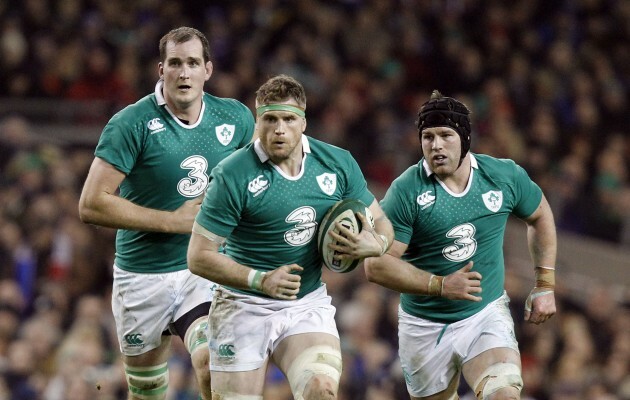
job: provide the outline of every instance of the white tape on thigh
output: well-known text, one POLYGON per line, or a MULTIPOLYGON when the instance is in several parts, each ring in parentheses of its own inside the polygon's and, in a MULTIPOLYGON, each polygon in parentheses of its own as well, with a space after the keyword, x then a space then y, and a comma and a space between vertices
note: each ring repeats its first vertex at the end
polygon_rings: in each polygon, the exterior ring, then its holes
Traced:
POLYGON ((212 400, 263 400, 263 396, 253 395, 244 395, 236 393, 230 392, 224 393, 212 391, 212 400))
POLYGON ((146 400, 160 400, 165 398, 169 380, 169 375, 167 362, 156 366, 144 367, 133 367, 125 364, 125 373, 129 390, 133 394, 135 398, 146 400))
POLYGON ((498 363, 492 365, 483 372, 480 377, 474 385, 476 395, 479 400, 487 400, 489 396, 499 390, 506 387, 514 387, 520 392, 523 386, 520 368, 516 365, 511 363, 498 363), (479 387, 485 379, 485 382, 481 388, 479 387))
POLYGON ((301 399, 305 388, 311 378, 315 375, 324 375, 330 377, 338 384, 340 379, 342 369, 341 352, 330 346, 319 345, 306 348, 292 363, 287 372, 287 377, 293 393, 296 399, 301 399))
POLYGON ((208 342, 207 334, 208 324, 207 317, 200 317, 190 325, 188 329, 185 334, 184 341, 186 348, 190 355, 198 348, 207 344, 208 342))

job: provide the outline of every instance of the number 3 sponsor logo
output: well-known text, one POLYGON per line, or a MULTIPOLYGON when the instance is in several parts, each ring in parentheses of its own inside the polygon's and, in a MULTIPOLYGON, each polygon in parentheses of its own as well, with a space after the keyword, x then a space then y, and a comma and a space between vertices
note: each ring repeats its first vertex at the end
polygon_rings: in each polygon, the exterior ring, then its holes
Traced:
POLYGON ((180 164, 181 169, 189 169, 188 177, 180 180, 177 187, 180 194, 186 197, 192 198, 201 195, 204 191, 209 183, 209 178, 207 174, 208 164, 207 160, 203 157, 199 155, 195 155, 187 158, 180 164))
POLYGON ((292 246, 301 246, 310 242, 315 235, 317 226, 316 217, 316 212, 312 207, 304 206, 296 209, 287 216, 285 220, 288 223, 295 223, 293 228, 285 232, 284 238, 287 243, 292 246))
POLYGON ((455 239, 454 244, 443 248, 442 254, 449 260, 456 262, 465 260, 471 257, 475 254, 477 247, 477 242, 474 236, 476 232, 475 226, 469 223, 465 223, 454 227, 447 232, 446 237, 455 239))

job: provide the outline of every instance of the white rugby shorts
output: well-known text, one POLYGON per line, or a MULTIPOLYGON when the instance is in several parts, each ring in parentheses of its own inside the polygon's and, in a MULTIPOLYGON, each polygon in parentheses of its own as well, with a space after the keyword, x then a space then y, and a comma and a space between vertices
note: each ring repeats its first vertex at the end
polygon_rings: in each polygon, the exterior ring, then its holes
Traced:
POLYGON ((445 390, 453 377, 460 373, 463 364, 483 352, 493 348, 509 348, 519 352, 514 330, 514 324, 509 309, 509 297, 505 293, 500 298, 491 303, 478 313, 466 319, 450 324, 437 323, 410 315, 399 308, 399 355, 408 391, 413 397, 426 397, 445 390))
POLYGON ((159 274, 137 273, 125 271, 114 265, 112 297, 112 309, 116 324, 116 328, 121 352, 129 357, 145 353, 160 346, 162 333, 168 329, 172 323, 189 311, 200 304, 212 301, 217 284, 193 274, 187 269, 179 271, 159 274))
POLYGON ((306 333, 324 333, 339 337, 334 317, 336 310, 331 303, 331 297, 327 295, 326 286, 322 286, 298 300, 279 300, 238 293, 220 286, 216 289, 216 294, 210 312, 209 324, 210 366, 211 371, 248 371, 260 368, 282 340, 288 336, 306 333))

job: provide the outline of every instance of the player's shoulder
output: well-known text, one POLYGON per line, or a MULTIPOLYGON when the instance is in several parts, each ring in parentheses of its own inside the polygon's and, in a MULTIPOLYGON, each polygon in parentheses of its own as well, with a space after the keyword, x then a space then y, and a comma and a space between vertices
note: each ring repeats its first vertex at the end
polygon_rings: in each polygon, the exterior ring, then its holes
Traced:
POLYGON ((474 157, 478 164, 487 166, 500 168, 503 167, 512 167, 517 165, 515 161, 511 159, 505 158, 499 158, 484 154, 475 153, 471 153, 471 156, 474 157))
POLYGON ((156 118, 159 118, 160 114, 158 105, 154 94, 150 94, 145 96, 134 103, 128 105, 114 114, 110 120, 110 123, 123 123, 131 125, 144 121, 149 121, 156 118))
POLYGON ((483 154, 472 154, 471 154, 478 166, 478 168, 483 174, 490 175, 496 178, 503 177, 507 179, 512 177, 523 169, 514 160, 506 158, 498 158, 483 154))
POLYGON ((418 163, 410 166, 404 171, 393 181, 393 185, 402 185, 423 186, 431 183, 429 175, 423 164, 423 158, 418 163))
POLYGON ((154 94, 149 94, 140 99, 134 103, 128 105, 115 114, 116 115, 127 116, 134 115, 137 117, 143 115, 147 113, 154 112, 158 109, 157 101, 154 94))
POLYGON ((307 140, 312 156, 321 160, 326 163, 333 165, 337 164, 341 162, 345 163, 354 158, 349 151, 340 147, 336 146, 314 138, 308 135, 307 140))
POLYGON ((230 111, 242 112, 246 111, 252 113, 247 106, 237 99, 231 98, 218 97, 206 92, 203 93, 204 101, 210 108, 215 109, 224 109, 230 111))
POLYGON ((238 175, 239 174, 244 173, 253 168, 255 168, 261 164, 254 148, 254 143, 252 142, 243 147, 236 150, 231 154, 218 163, 217 167, 218 167, 222 174, 238 175))

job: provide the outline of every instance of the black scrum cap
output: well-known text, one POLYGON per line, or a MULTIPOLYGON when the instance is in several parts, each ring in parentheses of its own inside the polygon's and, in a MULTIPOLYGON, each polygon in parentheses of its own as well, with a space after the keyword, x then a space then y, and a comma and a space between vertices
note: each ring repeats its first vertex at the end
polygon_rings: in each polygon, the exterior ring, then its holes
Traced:
POLYGON ((430 99, 421 106, 418 115, 417 125, 420 135, 424 129, 435 127, 449 127, 456 131, 461 137, 462 149, 460 163, 470 149, 471 139, 471 131, 469 115, 470 111, 463 103, 453 98, 443 96, 438 90, 434 90, 430 99))

